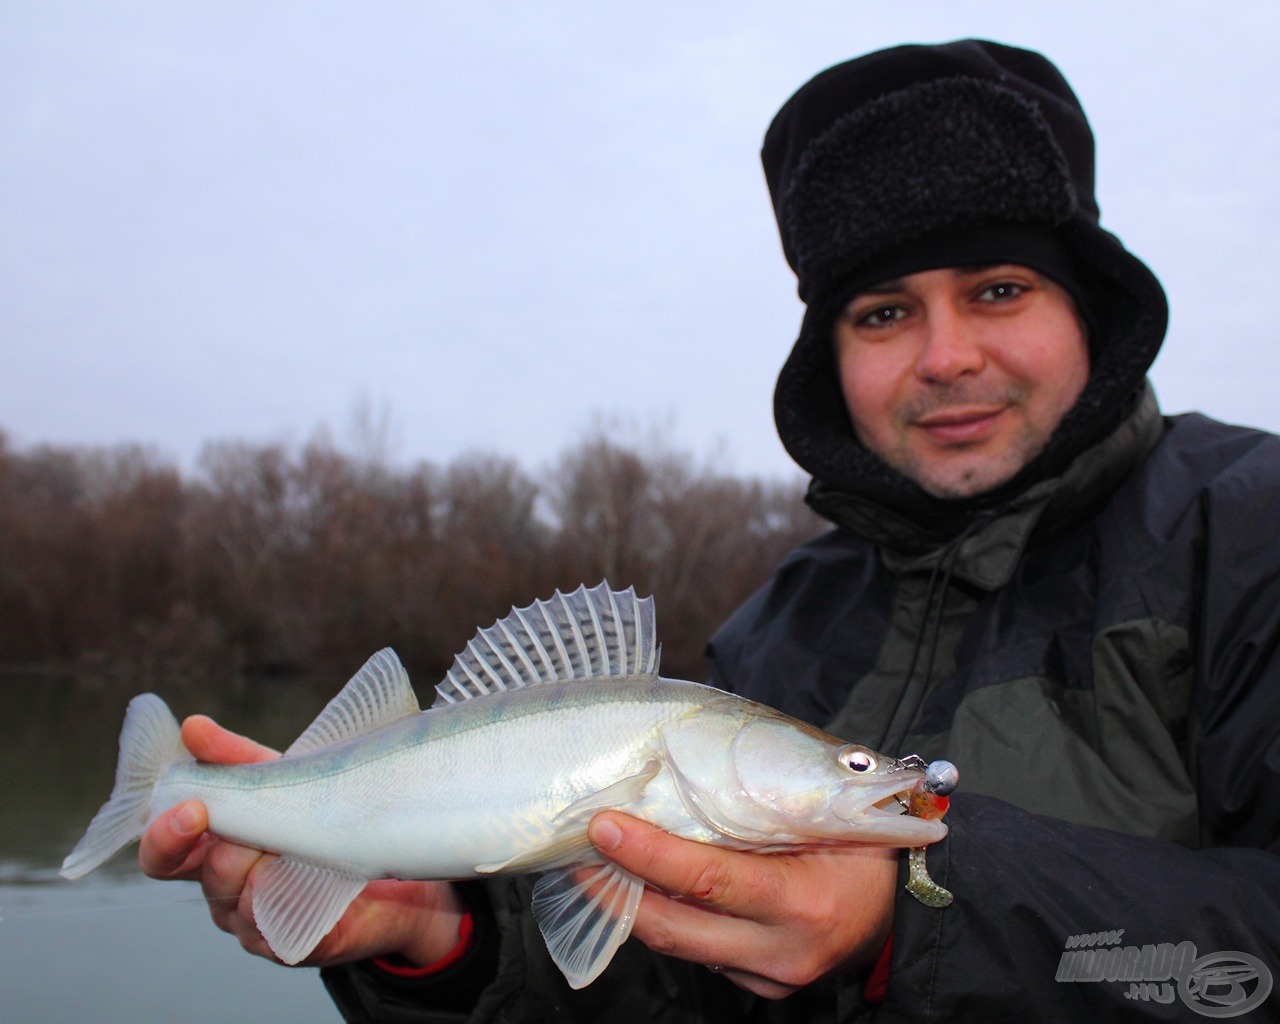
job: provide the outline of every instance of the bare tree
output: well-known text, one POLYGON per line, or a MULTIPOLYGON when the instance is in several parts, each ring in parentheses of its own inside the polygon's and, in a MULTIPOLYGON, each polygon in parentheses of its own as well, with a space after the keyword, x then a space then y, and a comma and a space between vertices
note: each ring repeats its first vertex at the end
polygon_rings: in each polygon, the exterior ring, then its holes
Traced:
POLYGON ((601 427, 564 452, 539 482, 512 460, 491 454, 468 454, 441 470, 427 463, 398 469, 387 460, 388 418, 364 408, 365 438, 355 455, 342 452, 323 432, 299 449, 229 442, 208 445, 191 482, 144 449, 14 451, 0 438, 0 662, 115 663, 150 672, 176 666, 219 666, 238 671, 352 670, 379 646, 394 645, 415 673, 437 677, 474 632, 516 605, 600 579, 656 595, 666 672, 695 678, 705 672, 701 653, 712 630, 767 576, 785 551, 817 530, 819 521, 802 506, 799 484, 742 479, 670 449, 657 435, 640 440, 601 427))

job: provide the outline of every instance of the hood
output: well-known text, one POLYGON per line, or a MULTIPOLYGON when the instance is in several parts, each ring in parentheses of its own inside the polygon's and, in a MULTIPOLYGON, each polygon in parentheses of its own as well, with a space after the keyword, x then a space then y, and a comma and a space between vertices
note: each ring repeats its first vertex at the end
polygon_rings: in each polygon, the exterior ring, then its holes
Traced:
MULTIPOLYGON (((872 54, 825 70, 801 88, 779 111, 766 135, 762 157, 785 253, 807 307, 798 337, 779 376, 774 397, 775 420, 783 444, 798 464, 826 486, 867 498, 953 534, 982 510, 997 507, 1041 480, 1052 478, 1134 411, 1167 326, 1167 302, 1152 272, 1101 225, 1094 190, 1094 143, 1083 109, 1059 71, 1039 54, 984 41, 969 40, 937 46, 905 46, 872 54), (957 501, 932 497, 861 445, 855 437, 840 388, 831 336, 834 320, 854 288, 885 276, 951 265, 957 238, 980 248, 989 237, 996 261, 1011 227, 1053 237, 1070 262, 1070 288, 1090 328, 1091 374, 1083 392, 1037 457, 1012 480, 991 492, 957 501)), ((1061 278, 1062 259, 1038 268, 1034 255, 1017 261, 1061 278)))

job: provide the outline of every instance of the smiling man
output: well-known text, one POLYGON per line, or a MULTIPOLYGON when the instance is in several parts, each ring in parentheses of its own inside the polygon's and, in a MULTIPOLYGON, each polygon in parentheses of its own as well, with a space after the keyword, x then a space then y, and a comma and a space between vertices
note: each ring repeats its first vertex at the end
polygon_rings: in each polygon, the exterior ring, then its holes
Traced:
POLYGON ((1090 369, 1085 331, 1068 291, 1046 276, 1016 264, 925 271, 878 283, 858 292, 837 318, 834 334, 841 387, 858 442, 935 498, 967 498, 1010 480, 1043 450, 1055 428, 1082 393, 1090 369))
MULTIPOLYGON (((837 528, 790 554, 773 580, 719 631, 709 651, 720 684, 892 753, 948 758, 961 769, 948 840, 929 851, 957 901, 939 911, 896 893, 889 943, 867 985, 865 945, 824 977, 834 994, 823 1015, 801 1005, 772 1019, 932 1021, 1166 1019, 1182 974, 1152 966, 1153 949, 1186 940, 1203 955, 1227 948, 1280 965, 1280 548, 1266 524, 1280 515, 1280 445, 1275 437, 1190 416, 1164 418, 1144 377, 1164 338, 1165 293, 1147 267, 1098 223, 1092 132, 1062 74, 1040 55, 989 42, 885 50, 825 70, 786 102, 766 134, 763 158, 784 249, 808 309, 775 391, 775 420, 787 450, 813 478, 808 501, 837 528), (1081 973, 1065 952, 1096 933, 1115 933, 1114 945, 1081 973)), ((869 897, 850 898, 873 874, 848 867, 828 889, 838 920, 874 919, 869 897)), ((1184 987, 1178 1009, 1214 1009, 1184 987)), ((1258 1006, 1262 985, 1235 993, 1258 1006)))
MULTIPOLYGON (((790 455, 814 478, 807 498, 834 528, 788 555, 775 577, 714 636, 708 653, 717 684, 890 754, 948 758, 961 769, 946 839, 928 851, 933 876, 956 896, 949 908, 927 907, 904 893, 905 857, 884 848, 834 848, 765 857, 686 842, 614 813, 597 814, 590 835, 599 852, 648 882, 629 942, 591 987, 570 992, 531 920, 527 880, 476 886, 387 881, 372 884, 312 956, 342 1012, 352 1022, 794 1022, 1163 1020, 1188 1009, 1216 1017, 1262 1005, 1280 961, 1280 605, 1280 441, 1193 415, 1163 418, 1144 378, 1165 334, 1166 296, 1151 272, 1098 223, 1091 130, 1069 85, 1043 56, 989 42, 885 50, 830 68, 801 87, 767 131, 763 159, 784 249, 808 308, 775 390, 774 420, 790 455), (1227 955, 1251 980, 1215 989, 1200 983, 1227 955)), ((247 898, 262 855, 205 836, 203 809, 188 803, 154 822, 141 850, 149 874, 200 879, 219 925, 268 957, 247 898)), ((269 756, 201 719, 183 730, 192 752, 222 762, 269 756)))

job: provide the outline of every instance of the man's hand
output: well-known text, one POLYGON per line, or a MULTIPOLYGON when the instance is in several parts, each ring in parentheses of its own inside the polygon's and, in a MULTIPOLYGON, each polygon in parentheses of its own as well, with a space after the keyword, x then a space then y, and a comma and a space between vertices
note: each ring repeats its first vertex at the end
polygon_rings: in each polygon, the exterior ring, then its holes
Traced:
MULTIPOLYGON (((453 886, 447 883, 381 880, 370 882, 327 936, 303 963, 307 966, 325 966, 396 953, 416 965, 425 965, 443 957, 456 943, 464 908, 453 886)), ((256 926, 252 912, 253 878, 269 855, 222 840, 207 832, 208 818, 203 804, 189 800, 163 813, 143 835, 139 856, 142 871, 153 878, 199 880, 216 926, 236 936, 247 951, 279 963, 256 926)), ((201 761, 224 764, 259 762, 280 756, 276 752, 219 727, 208 717, 194 716, 183 722, 182 739, 188 750, 201 761)))
POLYGON ((891 931, 897 872, 897 851, 878 847, 832 847, 790 854, 756 854, 727 850, 674 837, 650 824, 615 812, 602 812, 591 821, 590 838, 602 854, 663 892, 646 889, 631 933, 656 952, 707 965, 740 986, 765 998, 782 998, 823 977, 842 970, 870 967, 891 931))

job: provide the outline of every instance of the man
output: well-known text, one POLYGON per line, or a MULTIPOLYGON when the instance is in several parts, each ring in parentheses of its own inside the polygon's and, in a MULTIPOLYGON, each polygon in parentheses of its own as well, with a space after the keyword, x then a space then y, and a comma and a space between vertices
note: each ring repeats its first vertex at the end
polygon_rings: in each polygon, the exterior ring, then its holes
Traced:
MULTIPOLYGON (((351 1021, 491 1020, 1025 1020, 1184 1016, 1188 1006, 1240 1006, 1280 964, 1280 551, 1265 532, 1280 515, 1280 440, 1196 417, 1162 419, 1144 377, 1164 335, 1165 295, 1147 268, 1097 225, 1091 133, 1068 83, 1039 55, 988 43, 966 42, 875 53, 819 74, 784 105, 766 136, 763 158, 783 242, 808 311, 775 393, 775 420, 790 454, 815 478, 808 499, 837 529, 800 548, 714 638, 709 652, 718 684, 888 752, 949 757, 963 773, 946 840, 929 851, 933 875, 956 894, 954 906, 932 910, 902 894, 903 858, 895 851, 854 848, 764 858, 687 843, 609 813, 592 821, 592 842, 649 883, 630 942, 596 984, 572 994, 548 962, 519 882, 483 887, 391 882, 373 884, 313 957, 351 1021), (1195 953, 1248 955, 1249 985, 1193 974, 1195 953), (1063 953, 1100 941, 1117 949, 1094 974, 1063 953)), ((202 837, 203 810, 186 804, 152 826, 141 853, 149 874, 202 878, 220 924, 266 955, 247 908, 256 854, 202 837)), ((203 720, 183 730, 193 751, 214 761, 267 756, 203 720)))

